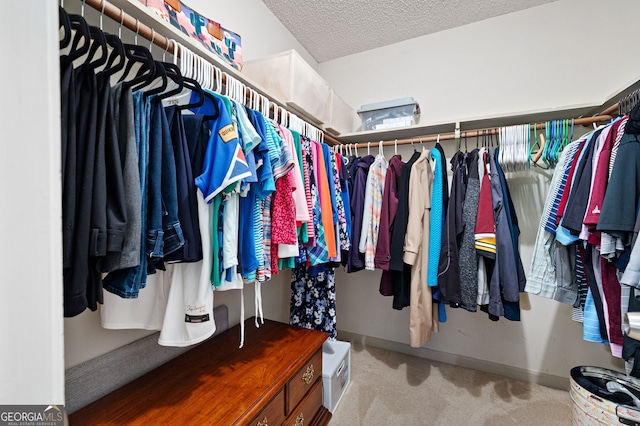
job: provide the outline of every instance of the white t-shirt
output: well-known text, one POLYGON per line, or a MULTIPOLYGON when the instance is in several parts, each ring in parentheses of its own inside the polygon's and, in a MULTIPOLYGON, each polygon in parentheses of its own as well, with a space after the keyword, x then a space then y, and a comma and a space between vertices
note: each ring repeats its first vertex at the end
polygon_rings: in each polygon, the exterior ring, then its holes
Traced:
POLYGON ((200 190, 197 190, 197 198, 200 230, 202 238, 203 260, 195 263, 186 263, 166 264, 166 271, 159 271, 147 277, 147 284, 136 299, 125 299, 105 291, 101 313, 102 327, 109 329, 125 329, 138 328, 161 331, 158 343, 164 346, 175 346, 180 347, 196 344, 205 340, 215 333, 216 327, 213 315, 213 292, 210 281, 211 263, 211 253, 210 234, 212 206, 206 203, 200 190))

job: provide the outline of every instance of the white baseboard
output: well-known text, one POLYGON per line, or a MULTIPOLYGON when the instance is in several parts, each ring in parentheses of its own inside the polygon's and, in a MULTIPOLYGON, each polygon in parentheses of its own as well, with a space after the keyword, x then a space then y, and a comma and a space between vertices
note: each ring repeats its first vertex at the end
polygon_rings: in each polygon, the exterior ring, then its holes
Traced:
POLYGON ((348 341, 359 344, 393 351, 422 358, 459 366, 527 382, 534 383, 549 387, 568 391, 570 388, 569 378, 565 377, 542 373, 465 356, 426 348, 412 348, 407 344, 339 330, 338 335, 340 340, 348 341))

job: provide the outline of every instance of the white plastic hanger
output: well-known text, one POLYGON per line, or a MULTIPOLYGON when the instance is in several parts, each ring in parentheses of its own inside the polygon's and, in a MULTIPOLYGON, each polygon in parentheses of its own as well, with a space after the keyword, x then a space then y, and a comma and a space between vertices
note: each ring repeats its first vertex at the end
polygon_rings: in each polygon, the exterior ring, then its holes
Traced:
POLYGON ((394 144, 394 155, 397 155, 398 153, 397 149, 397 145, 398 139, 395 139, 394 144))
POLYGON ((152 27, 151 29, 152 35, 151 37, 150 44, 148 49, 150 53, 152 53, 152 49, 154 44, 155 38, 155 31, 152 27))
MULTIPOLYGON (((173 40, 174 39, 166 39, 166 47, 163 53, 162 57, 162 61, 165 62, 166 62, 166 55, 173 40)), ((172 62, 175 64, 175 61, 172 62)), ((175 50, 175 45, 174 48, 175 50)))
POLYGON ((500 149, 499 152, 498 159, 497 159, 500 164, 503 165, 504 163, 503 156, 504 158, 505 141, 504 128, 500 127, 502 128, 499 128, 499 132, 498 137, 500 149))
MULTIPOLYGON (((118 30, 118 36, 121 40, 122 38, 122 29, 125 16, 124 11, 121 10, 121 19, 120 24, 118 30)), ((64 4, 61 5, 64 7, 64 4)))
POLYGON ((106 4, 106 0, 102 0, 102 5, 101 12, 99 20, 99 26, 100 30, 103 30, 103 20, 104 12, 106 4))
POLYGON ((367 155, 370 155, 370 148, 371 142, 367 142, 367 155))
MULTIPOLYGON (((136 32, 134 38, 134 44, 137 45, 138 45, 138 36, 140 27, 140 23, 138 18, 136 18, 136 32)), ((83 1, 83 10, 84 9, 84 3, 83 1)), ((83 12, 84 10, 81 11, 83 12)))
POLYGON ((379 142, 379 155, 383 157, 384 157, 383 142, 381 139, 379 142))

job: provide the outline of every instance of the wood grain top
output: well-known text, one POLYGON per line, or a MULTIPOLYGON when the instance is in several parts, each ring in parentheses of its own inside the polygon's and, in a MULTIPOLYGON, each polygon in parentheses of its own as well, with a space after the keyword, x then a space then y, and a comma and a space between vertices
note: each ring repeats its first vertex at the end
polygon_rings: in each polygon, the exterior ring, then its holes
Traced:
POLYGON ((196 347, 76 412, 69 416, 71 426, 106 425, 222 425, 245 424, 257 414, 262 406, 269 402, 285 384, 290 377, 321 347, 329 334, 267 320, 259 329, 255 329, 253 317, 245 321, 245 346, 239 350, 240 329, 238 325, 196 347))

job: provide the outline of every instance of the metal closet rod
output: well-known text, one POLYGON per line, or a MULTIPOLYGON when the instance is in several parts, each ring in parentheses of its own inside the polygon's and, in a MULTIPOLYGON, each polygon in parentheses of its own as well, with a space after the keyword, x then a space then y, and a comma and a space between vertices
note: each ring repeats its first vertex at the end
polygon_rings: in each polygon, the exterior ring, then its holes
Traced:
MULTIPOLYGON (((155 31, 150 27, 142 23, 137 19, 127 13, 122 9, 112 4, 106 0, 84 0, 84 4, 89 6, 102 13, 118 23, 148 40, 162 49, 174 55, 175 44, 170 42, 169 39, 155 31)), ((319 130, 323 132, 325 141, 333 145, 341 143, 326 134, 326 132, 318 128, 319 130)), ((222 84, 226 86, 226 77, 222 73, 222 84)), ((272 102, 278 103, 265 94, 260 93, 272 102)), ((309 123, 304 118, 300 117, 304 121, 313 127, 317 127, 309 123)), ((269 110, 276 116, 272 105, 269 110)), ((250 87, 257 92, 260 92, 256 87, 250 87)), ((249 102, 250 98, 248 94, 245 103, 249 102)), ((243 82, 247 87, 247 84, 243 82)), ((217 64, 212 65, 217 66, 217 64)))
MULTIPOLYGON (((418 136, 412 138, 376 141, 374 140, 362 142, 340 143, 346 146, 352 146, 356 145, 360 146, 371 144, 371 146, 378 146, 381 141, 383 146, 390 146, 412 144, 423 142, 431 142, 452 140, 456 140, 456 133, 450 132, 430 135, 418 136)), ((617 112, 617 104, 593 117, 578 118, 573 120, 574 125, 589 125, 589 124, 609 121, 615 117, 603 112, 613 112, 609 109, 615 109, 617 112)), ((476 138, 486 136, 499 135, 499 128, 490 128, 490 129, 467 131, 459 131, 459 139, 476 138)), ((531 130, 538 130, 546 128, 546 123, 529 124, 531 130)))

